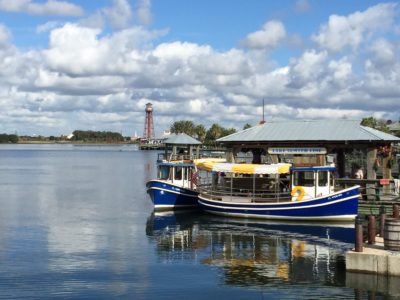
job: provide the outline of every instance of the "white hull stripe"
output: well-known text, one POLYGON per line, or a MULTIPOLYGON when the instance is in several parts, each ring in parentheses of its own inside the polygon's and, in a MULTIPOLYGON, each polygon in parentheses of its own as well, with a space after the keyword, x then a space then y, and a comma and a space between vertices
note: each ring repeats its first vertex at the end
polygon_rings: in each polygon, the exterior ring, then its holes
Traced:
POLYGON ((205 209, 206 212, 217 215, 232 217, 254 218, 263 219, 268 219, 291 220, 319 220, 321 221, 326 220, 347 221, 354 220, 356 216, 357 215, 347 215, 325 216, 307 216, 303 217, 299 216, 287 216, 271 215, 249 214, 235 213, 219 212, 205 209))
POLYGON ((198 205, 196 204, 192 204, 194 205, 154 205, 155 208, 173 208, 188 207, 193 207, 198 205))
POLYGON ((174 194, 183 195, 189 197, 197 198, 198 196, 199 195, 195 195, 184 193, 179 192, 170 190, 169 189, 165 189, 156 187, 151 187, 153 188, 149 188, 149 190, 158 190, 163 191, 174 194))
MULTIPOLYGON (((228 202, 226 201, 227 206, 216 205, 203 202, 204 201, 210 201, 203 197, 199 196, 199 203, 205 206, 223 209, 241 210, 256 211, 265 211, 288 210, 298 210, 302 209, 318 207, 331 205, 337 203, 346 201, 354 198, 358 198, 360 196, 358 195, 353 195, 353 196, 328 202, 324 203, 303 206, 289 207, 261 207, 263 208, 257 207, 252 207, 250 202, 247 206, 237 207, 229 206, 229 204, 236 204, 235 202, 228 202)), ((274 203, 274 205, 279 205, 279 203, 274 203)), ((239 203, 237 204, 242 204, 243 203, 239 203)))

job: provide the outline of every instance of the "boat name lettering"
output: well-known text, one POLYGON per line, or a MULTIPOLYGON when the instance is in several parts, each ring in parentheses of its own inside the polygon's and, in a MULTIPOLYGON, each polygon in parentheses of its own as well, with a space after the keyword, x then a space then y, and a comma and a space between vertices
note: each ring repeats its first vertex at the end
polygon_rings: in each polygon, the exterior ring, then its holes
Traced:
POLYGON ((341 194, 334 195, 330 197, 328 197, 328 200, 331 200, 343 197, 343 196, 342 192, 341 194))
POLYGON ((268 153, 271 154, 326 154, 327 152, 326 148, 322 147, 299 147, 295 148, 283 147, 271 147, 269 148, 268 149, 268 153))

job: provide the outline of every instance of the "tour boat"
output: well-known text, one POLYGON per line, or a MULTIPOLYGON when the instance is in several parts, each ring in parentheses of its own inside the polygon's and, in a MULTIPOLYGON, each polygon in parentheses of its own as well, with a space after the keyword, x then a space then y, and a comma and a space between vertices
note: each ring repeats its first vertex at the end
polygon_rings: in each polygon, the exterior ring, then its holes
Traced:
POLYGON ((197 163, 206 163, 224 162, 226 159, 216 158, 202 158, 204 159, 184 160, 172 160, 168 161, 164 160, 159 161, 157 165, 157 179, 154 179, 147 182, 147 191, 150 196, 156 210, 187 209, 194 208, 198 208, 198 197, 197 184, 198 174, 196 166, 197 163))
POLYGON ((281 163, 268 165, 264 164, 238 164, 205 162, 197 164, 198 169, 207 170, 207 176, 200 179, 198 202, 201 209, 213 214, 236 217, 273 219, 282 220, 313 221, 349 221, 354 220, 358 213, 359 185, 335 191, 334 176, 335 167, 329 166, 293 167, 289 164, 281 163))
POLYGON ((198 206, 198 193, 196 190, 196 168, 193 162, 189 160, 187 161, 167 161, 158 163, 157 178, 147 182, 147 191, 150 196, 156 210, 161 210, 189 208, 193 208, 198 206))

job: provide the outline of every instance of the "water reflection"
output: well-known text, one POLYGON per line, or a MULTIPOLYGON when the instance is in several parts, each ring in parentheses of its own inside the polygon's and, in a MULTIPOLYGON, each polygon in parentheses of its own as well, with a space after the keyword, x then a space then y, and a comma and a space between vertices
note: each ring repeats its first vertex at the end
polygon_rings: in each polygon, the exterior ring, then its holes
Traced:
POLYGON ((201 264, 219 268, 222 273, 221 281, 227 285, 254 287, 263 287, 270 285, 305 283, 317 283, 325 285, 345 286, 344 265, 344 252, 352 246, 351 242, 354 235, 353 225, 340 225, 334 226, 323 224, 308 225, 304 224, 282 224, 271 222, 254 221, 215 217, 198 213, 158 214, 153 213, 148 219, 146 229, 147 236, 155 242, 157 254, 161 261, 172 261, 180 259, 193 260, 201 264))
POLYGON ((376 294, 383 294, 393 298, 390 299, 400 299, 400 277, 396 277, 384 276, 373 274, 366 274, 347 272, 346 275, 346 286, 350 287, 355 289, 355 299, 374 299, 376 294))

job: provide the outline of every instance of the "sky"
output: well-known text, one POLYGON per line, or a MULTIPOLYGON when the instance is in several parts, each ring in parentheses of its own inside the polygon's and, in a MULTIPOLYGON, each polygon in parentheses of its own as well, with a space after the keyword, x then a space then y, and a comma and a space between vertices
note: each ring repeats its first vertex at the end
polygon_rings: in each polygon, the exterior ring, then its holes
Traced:
POLYGON ((400 120, 400 2, 384 2, 364 0, 299 0, 295 1, 239 0, 92 0, 0 0, 0 133, 27 135, 66 135, 75 130, 93 130, 121 132, 124 136, 143 135, 146 103, 152 102, 155 131, 158 136, 175 121, 190 120, 208 128, 214 123, 240 130, 247 123, 255 126, 262 118, 262 104, 264 100, 265 121, 328 119, 360 119, 371 116, 380 119, 400 120))

